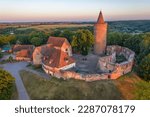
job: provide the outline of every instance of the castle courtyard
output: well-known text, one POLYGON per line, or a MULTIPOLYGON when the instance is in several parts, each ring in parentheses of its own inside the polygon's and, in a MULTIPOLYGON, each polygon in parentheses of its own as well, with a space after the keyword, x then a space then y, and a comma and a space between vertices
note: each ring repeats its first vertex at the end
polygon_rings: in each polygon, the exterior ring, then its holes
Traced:
POLYGON ((85 56, 78 54, 73 54, 73 57, 76 61, 76 67, 73 69, 76 70, 76 72, 80 73, 89 74, 93 74, 97 73, 97 65, 99 57, 97 55, 90 53, 92 54, 87 54, 89 55, 85 56))

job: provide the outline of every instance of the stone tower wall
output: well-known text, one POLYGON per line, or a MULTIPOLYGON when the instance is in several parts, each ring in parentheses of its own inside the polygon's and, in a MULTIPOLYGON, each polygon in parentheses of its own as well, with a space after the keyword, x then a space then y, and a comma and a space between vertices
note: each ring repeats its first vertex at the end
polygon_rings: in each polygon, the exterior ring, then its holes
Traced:
POLYGON ((107 37, 107 23, 102 23, 104 24, 95 24, 94 29, 95 42, 94 43, 94 53, 98 55, 103 55, 105 53, 106 47, 106 45, 107 41, 106 43, 107 37))

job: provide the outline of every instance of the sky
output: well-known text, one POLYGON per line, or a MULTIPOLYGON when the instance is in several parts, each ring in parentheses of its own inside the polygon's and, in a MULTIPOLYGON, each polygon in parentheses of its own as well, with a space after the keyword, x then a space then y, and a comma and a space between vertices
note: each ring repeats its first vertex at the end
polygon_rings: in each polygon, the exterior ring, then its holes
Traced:
POLYGON ((49 22, 70 21, 96 21, 100 10, 102 10, 104 17, 106 21, 123 20, 150 20, 150 0, 0 0, 0 22, 49 22))

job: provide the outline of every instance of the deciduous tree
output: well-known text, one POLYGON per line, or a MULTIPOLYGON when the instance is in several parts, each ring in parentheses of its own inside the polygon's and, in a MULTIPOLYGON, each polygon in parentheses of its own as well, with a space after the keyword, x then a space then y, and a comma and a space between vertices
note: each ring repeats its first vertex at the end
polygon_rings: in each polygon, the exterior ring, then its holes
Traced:
POLYGON ((81 53, 81 54, 86 55, 87 55, 94 42, 94 38, 92 33, 88 30, 78 30, 74 36, 73 35, 73 40, 71 44, 74 50, 81 53))

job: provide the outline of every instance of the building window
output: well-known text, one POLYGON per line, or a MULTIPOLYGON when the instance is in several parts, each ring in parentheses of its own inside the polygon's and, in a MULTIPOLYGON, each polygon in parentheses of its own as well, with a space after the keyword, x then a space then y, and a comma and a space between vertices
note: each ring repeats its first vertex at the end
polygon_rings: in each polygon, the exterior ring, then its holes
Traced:
POLYGON ((68 58, 64 58, 64 59, 66 63, 70 61, 69 60, 68 58))

